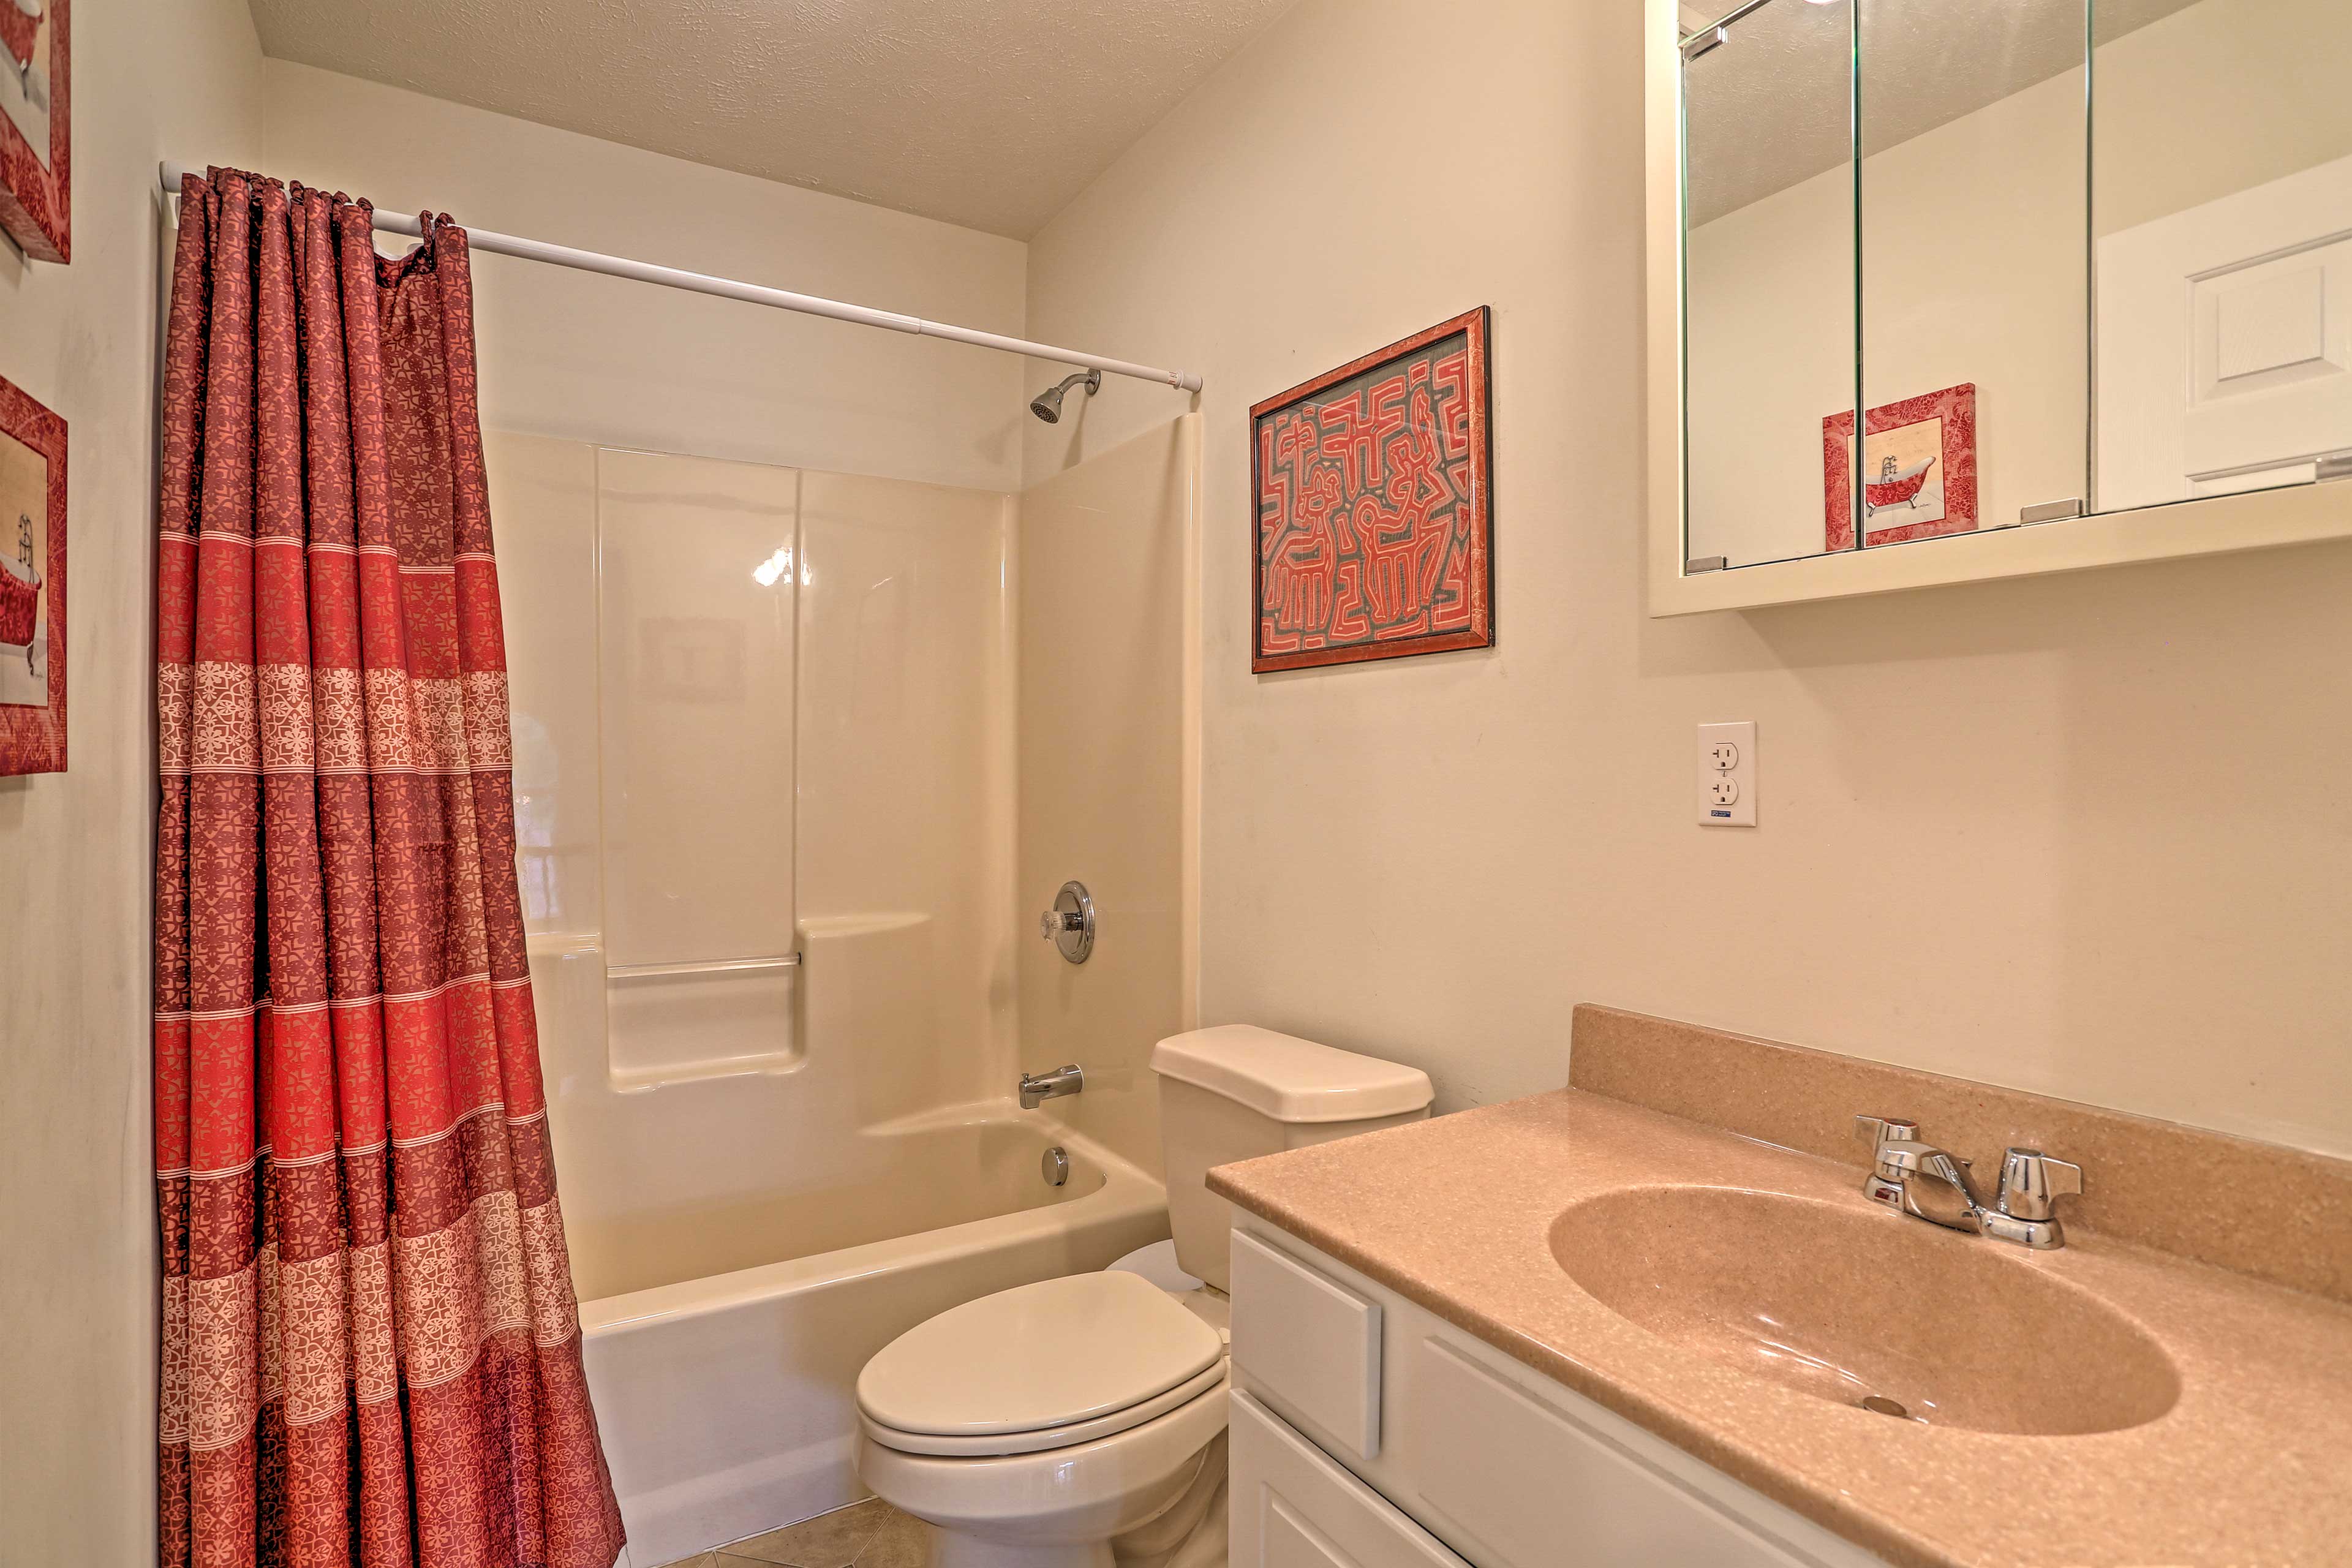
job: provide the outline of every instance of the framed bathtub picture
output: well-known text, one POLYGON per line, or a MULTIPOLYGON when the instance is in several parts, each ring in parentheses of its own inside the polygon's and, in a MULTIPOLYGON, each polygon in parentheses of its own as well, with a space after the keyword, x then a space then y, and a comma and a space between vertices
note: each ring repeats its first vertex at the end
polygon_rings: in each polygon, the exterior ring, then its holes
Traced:
POLYGON ((1480 306, 1259 403, 1251 409, 1255 510, 1253 671, 1265 672, 1492 646, 1495 633, 1488 309, 1480 306))
POLYGON ((0 226, 22 250, 34 258, 60 263, 69 260, 69 15, 72 0, 0 0, 0 226))
MULTIPOLYGON (((1971 383, 1874 407, 1867 412, 1864 447, 1864 545, 1873 546, 1975 531, 1979 525, 1976 388, 1971 383)), ((1853 416, 1849 410, 1825 418, 1822 424, 1826 547, 1832 552, 1855 548, 1853 509, 1853 416)))
POLYGON ((0 775, 66 771, 67 426, 65 421, 4 380, 0 380, 0 775))

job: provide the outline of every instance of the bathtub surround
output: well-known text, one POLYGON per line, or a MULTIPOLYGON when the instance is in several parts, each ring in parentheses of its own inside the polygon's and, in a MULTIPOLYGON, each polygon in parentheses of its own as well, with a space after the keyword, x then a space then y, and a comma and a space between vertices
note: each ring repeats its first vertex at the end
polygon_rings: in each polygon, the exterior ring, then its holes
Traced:
MULTIPOLYGON (((2352 546, 2339 544, 1660 622, 1643 615, 1642 8, 1601 0, 1500 0, 1446 12, 1446 47, 1432 50, 1429 7, 1405 0, 1304 0, 1208 79, 1031 242, 1028 331, 1048 341, 1093 340, 1203 372, 1203 1018, 1253 1020, 1428 1068, 1448 1110, 1557 1085, 1569 1010, 1584 997, 1820 1044, 1845 1053, 2341 1154, 2352 1152, 2352 973, 2340 955, 2352 909, 2352 830, 2310 805, 2310 780, 2352 772, 2352 731, 2311 717, 2352 709, 2352 546), (1495 648, 1307 674, 1248 674, 1249 403, 1479 299, 1494 304, 1496 485, 1500 639, 1495 648), (1688 818, 1694 725, 1753 718, 1774 763, 1765 827, 1711 837, 1688 818), (1395 136, 1394 103, 1445 101, 1444 135, 1395 136), (1400 195, 1440 191, 1442 214, 1400 195)), ((1085 424, 1025 430, 1031 482, 1167 417, 1150 389, 1108 384, 1085 424)), ((2155 114, 2136 154, 2151 164, 2207 166, 2210 117, 2155 114)), ((2334 76, 2312 69, 2308 88, 2335 104, 2334 76)))
POLYGON ((1085 1092, 1053 1103, 1055 1115, 1155 1173, 1160 1162, 1156 1081, 1146 1064, 1153 1042, 1196 1022, 1198 813, 1199 416, 1190 415, 1150 429, 1026 490, 1019 500, 1019 692, 1015 947, 1022 1066, 1039 1070, 1075 1061, 1085 1071, 1085 1092), (1098 940, 1084 965, 1071 966, 1037 932, 1035 920, 1068 878, 1085 880, 1097 907, 1098 940))
POLYGON ((338 198, 223 172, 184 179, 165 359, 156 672, 155 1144, 162 1237, 161 1561, 406 1556, 423 1567, 497 1560, 607 1568, 623 1531, 591 1408, 549 1141, 518 884, 504 650, 476 398, 472 309, 463 232, 440 223, 405 260, 377 258, 365 209, 338 198))

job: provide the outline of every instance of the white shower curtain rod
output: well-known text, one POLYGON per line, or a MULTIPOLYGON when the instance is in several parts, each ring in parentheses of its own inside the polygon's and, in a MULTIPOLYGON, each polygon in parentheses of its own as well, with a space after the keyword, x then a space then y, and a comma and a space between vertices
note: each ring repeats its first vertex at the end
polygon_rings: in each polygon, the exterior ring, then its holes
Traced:
MULTIPOLYGON (((860 324, 989 348, 1160 384, 1189 392, 1201 392, 1203 381, 1198 374, 1168 370, 817 297, 792 292, 466 226, 470 248, 860 324)), ((416 237, 423 234, 417 218, 377 209, 373 216, 374 229, 416 237)), ((185 166, 167 162, 159 166, 163 191, 177 195, 183 180, 185 166)))

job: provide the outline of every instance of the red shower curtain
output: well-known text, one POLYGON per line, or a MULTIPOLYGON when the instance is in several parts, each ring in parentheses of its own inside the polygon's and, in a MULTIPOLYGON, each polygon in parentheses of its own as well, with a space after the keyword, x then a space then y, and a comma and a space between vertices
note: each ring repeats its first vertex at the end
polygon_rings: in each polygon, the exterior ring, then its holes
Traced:
POLYGON ((166 352, 158 603, 159 763, 154 1055, 163 1280, 160 1555, 163 1564, 379 1568, 608 1568, 624 1537, 583 1373, 578 1319, 551 1165, 518 892, 505 664, 479 430, 466 235, 427 215, 425 241, 403 260, 376 257, 366 205, 219 169, 184 180, 166 352))

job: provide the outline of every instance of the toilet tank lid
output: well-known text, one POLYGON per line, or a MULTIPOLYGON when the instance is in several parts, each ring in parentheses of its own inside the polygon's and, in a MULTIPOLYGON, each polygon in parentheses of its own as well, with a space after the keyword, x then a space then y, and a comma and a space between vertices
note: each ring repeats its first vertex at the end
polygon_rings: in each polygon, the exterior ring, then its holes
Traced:
POLYGON ((1157 1074, 1222 1095, 1282 1123, 1316 1123, 1377 1119, 1425 1109, 1433 1098, 1433 1083, 1423 1070, 1325 1046, 1255 1026, 1227 1025, 1192 1031, 1160 1040, 1150 1063, 1157 1074))

